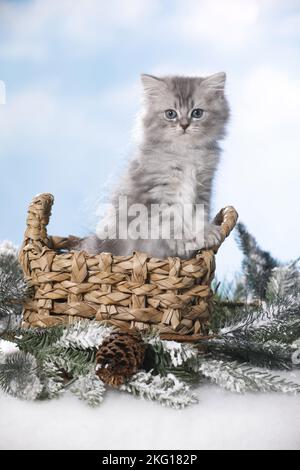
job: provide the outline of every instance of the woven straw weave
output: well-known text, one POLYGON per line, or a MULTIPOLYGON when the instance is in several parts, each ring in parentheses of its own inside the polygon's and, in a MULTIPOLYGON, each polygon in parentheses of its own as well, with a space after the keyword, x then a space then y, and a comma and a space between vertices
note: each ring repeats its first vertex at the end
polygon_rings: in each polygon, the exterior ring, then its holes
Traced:
MULTIPOLYGON (((105 322, 124 328, 146 329, 150 327, 157 329, 163 338, 192 340, 207 334, 207 326, 211 311, 212 292, 210 286, 215 272, 215 254, 219 247, 209 250, 202 250, 193 258, 185 261, 173 256, 163 260, 149 257, 146 253, 137 252, 130 256, 113 256, 108 253, 90 255, 83 251, 71 251, 79 239, 75 237, 49 237, 46 230, 54 199, 51 194, 42 194, 35 197, 29 207, 25 237, 19 257, 26 278, 33 287, 34 296, 26 301, 23 314, 24 326, 47 327, 58 324, 69 324, 79 319, 86 318, 105 322)), ((215 222, 221 226, 222 242, 229 234, 237 222, 237 213, 233 207, 226 207, 215 217, 215 222)))

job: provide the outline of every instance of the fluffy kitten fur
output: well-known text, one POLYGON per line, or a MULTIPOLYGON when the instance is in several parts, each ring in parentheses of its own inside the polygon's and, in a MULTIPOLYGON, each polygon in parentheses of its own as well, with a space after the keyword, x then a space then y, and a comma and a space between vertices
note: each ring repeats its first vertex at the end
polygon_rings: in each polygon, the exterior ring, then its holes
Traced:
MULTIPOLYGON (((126 195, 128 199, 128 208, 131 204, 140 203, 150 209, 151 204, 205 204, 205 225, 202 232, 196 236, 197 249, 213 246, 220 240, 220 228, 208 222, 209 218, 213 178, 218 164, 220 151, 218 143, 224 136, 226 123, 229 115, 229 107, 224 95, 225 73, 218 73, 208 77, 193 77, 171 76, 157 78, 149 75, 141 75, 144 89, 144 106, 142 120, 143 137, 130 164, 112 199, 113 206, 117 208, 119 195, 126 195), (203 116, 199 119, 191 119, 191 111, 196 108, 204 110, 203 116), (178 113, 177 119, 167 120, 164 112, 171 109, 178 113)), ((188 244, 191 240, 188 236, 180 240, 106 239, 100 229, 97 234, 84 239, 79 248, 91 253, 110 252, 115 255, 130 255, 134 251, 144 251, 155 257, 179 256, 183 259, 194 255, 188 244)), ((102 224, 108 226, 108 232, 114 232, 114 224, 108 213, 102 224)), ((144 221, 148 225, 149 219, 144 221)))

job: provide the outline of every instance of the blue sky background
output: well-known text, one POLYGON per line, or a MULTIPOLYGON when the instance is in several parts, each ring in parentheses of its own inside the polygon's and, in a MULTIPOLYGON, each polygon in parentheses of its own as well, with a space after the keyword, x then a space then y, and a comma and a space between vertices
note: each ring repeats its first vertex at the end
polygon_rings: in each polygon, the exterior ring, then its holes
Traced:
MULTIPOLYGON (((228 73, 227 93, 232 109, 232 117, 215 186, 214 211, 230 203, 238 209, 240 216, 262 245, 280 259, 287 260, 299 256, 300 82, 300 0, 112 0, 19 0, 0 0, 0 79, 6 83, 6 105, 0 105, 0 240, 9 239, 18 244, 22 241, 27 207, 32 197, 38 192, 53 192, 56 200, 48 233, 60 235, 73 234, 82 235, 94 227, 98 203, 130 154, 132 137, 131 131, 139 106, 140 88, 139 75, 143 72, 157 74, 208 74, 223 70, 228 73)), ((240 254, 233 240, 228 240, 218 255, 219 276, 230 276, 239 268, 240 254)))

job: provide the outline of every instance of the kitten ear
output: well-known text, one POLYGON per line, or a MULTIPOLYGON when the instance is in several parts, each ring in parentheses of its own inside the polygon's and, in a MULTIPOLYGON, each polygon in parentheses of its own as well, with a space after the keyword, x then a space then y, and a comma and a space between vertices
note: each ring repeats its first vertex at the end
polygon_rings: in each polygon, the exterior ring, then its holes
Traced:
POLYGON ((166 87, 166 86, 165 82, 161 79, 152 75, 146 74, 141 74, 141 79, 144 89, 145 92, 150 95, 154 95, 166 87))
POLYGON ((206 85, 209 88, 216 91, 223 91, 225 86, 226 79, 226 75, 223 71, 218 73, 214 74, 205 78, 204 79, 202 83, 206 85))

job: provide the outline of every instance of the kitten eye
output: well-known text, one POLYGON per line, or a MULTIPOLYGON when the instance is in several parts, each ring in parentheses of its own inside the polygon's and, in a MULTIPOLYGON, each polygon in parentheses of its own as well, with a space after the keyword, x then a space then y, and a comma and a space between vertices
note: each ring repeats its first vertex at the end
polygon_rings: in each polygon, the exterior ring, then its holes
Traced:
POLYGON ((165 111, 165 117, 170 120, 176 119, 177 115, 177 112, 175 110, 171 109, 165 111))
POLYGON ((191 117, 196 119, 200 119, 203 115, 204 111, 202 109, 198 108, 197 108, 193 110, 191 114, 191 117))

